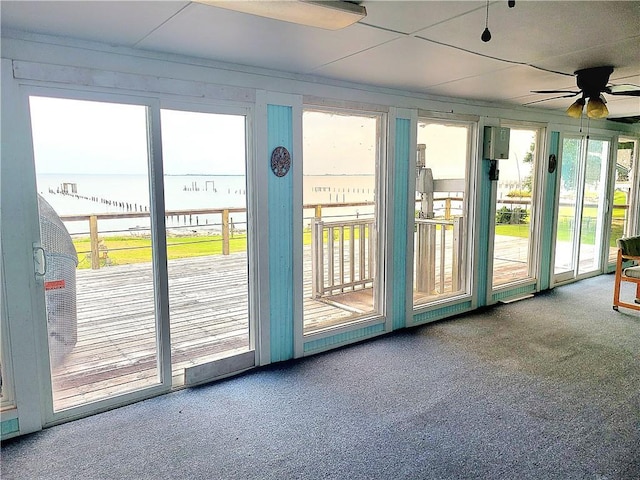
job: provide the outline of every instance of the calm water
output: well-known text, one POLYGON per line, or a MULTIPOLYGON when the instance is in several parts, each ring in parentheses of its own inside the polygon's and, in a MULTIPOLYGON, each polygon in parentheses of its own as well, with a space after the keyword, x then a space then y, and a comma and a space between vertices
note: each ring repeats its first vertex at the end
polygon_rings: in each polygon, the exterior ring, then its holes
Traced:
MULTIPOLYGON (((37 177, 37 190, 61 216, 129 212, 147 212, 150 204, 148 181, 146 175, 114 175, 42 174, 37 177), (75 185, 75 194, 62 194, 64 184, 69 184, 67 189, 71 193, 71 184, 75 185)), ((165 207, 167 211, 211 208, 246 207, 246 188, 244 176, 164 176, 165 207)), ((375 176, 305 176, 303 186, 303 203, 308 204, 323 203, 372 202, 375 196, 375 176)), ((220 214, 185 217, 168 216, 166 220, 169 232, 173 234, 188 234, 220 231, 220 214)), ((106 233, 148 234, 149 218, 99 220, 99 232, 106 233)), ((373 207, 347 207, 323 210, 323 216, 343 216, 368 215, 373 214, 373 207)), ((88 221, 83 221, 64 222, 71 234, 88 234, 88 221)), ((246 230, 246 214, 236 213, 230 216, 234 227, 241 231, 246 230)), ((313 213, 305 211, 305 217, 313 213)))

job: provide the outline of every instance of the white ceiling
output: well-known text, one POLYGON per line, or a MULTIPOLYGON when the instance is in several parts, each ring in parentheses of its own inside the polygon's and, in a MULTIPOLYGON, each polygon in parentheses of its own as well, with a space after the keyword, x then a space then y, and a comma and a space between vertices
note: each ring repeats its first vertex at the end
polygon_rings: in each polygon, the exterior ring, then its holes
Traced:
MULTIPOLYGON (((640 1, 516 1, 515 8, 509 8, 506 0, 490 1, 489 24, 493 39, 486 44, 479 39, 485 25, 486 1, 363 1, 369 15, 360 22, 342 30, 331 31, 297 25, 186 1, 69 1, 4 1, 0 2, 1 28, 61 36, 159 52, 166 52, 246 65, 431 94, 521 105, 548 97, 532 94, 530 90, 563 89, 576 90, 573 72, 581 68, 609 65, 616 67, 610 83, 640 85, 640 1)), ((608 96, 610 117, 640 116, 640 97, 608 96)), ((565 109, 574 100, 565 98, 536 103, 535 108, 565 109)))

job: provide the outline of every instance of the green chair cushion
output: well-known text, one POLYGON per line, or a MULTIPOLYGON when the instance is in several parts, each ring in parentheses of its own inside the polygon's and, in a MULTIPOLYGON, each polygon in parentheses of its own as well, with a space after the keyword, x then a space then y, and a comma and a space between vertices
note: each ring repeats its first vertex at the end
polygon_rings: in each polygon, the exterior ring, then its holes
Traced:
POLYGON ((617 239, 617 243, 618 247, 622 250, 623 255, 640 256, 640 236, 621 238, 617 239))

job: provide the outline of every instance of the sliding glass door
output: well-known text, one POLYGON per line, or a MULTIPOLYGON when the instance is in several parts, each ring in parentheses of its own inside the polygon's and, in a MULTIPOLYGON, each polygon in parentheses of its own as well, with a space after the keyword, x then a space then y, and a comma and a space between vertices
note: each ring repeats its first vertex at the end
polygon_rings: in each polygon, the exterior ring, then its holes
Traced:
POLYGON ((32 96, 29 100, 30 106, 39 213, 40 241, 33 251, 44 283, 53 410, 56 412, 162 384, 159 352, 159 321, 156 300, 158 293, 153 259, 157 248, 151 232, 150 150, 148 146, 148 106, 32 96))
POLYGON ((165 391, 172 387, 201 383, 256 364, 249 326, 249 228, 247 205, 247 113, 213 113, 160 109, 157 103, 149 105, 38 96, 29 97, 37 194, 39 238, 34 244, 34 258, 44 290, 50 374, 44 393, 52 405, 47 410, 47 421, 97 409, 102 409, 165 391))
POLYGON ((566 136, 562 144, 558 210, 556 228, 555 257, 555 282, 562 282, 602 271, 603 259, 603 251, 609 251, 605 241, 607 237, 604 227, 606 212, 606 186, 610 152, 610 141, 605 139, 589 138, 578 136, 566 136))

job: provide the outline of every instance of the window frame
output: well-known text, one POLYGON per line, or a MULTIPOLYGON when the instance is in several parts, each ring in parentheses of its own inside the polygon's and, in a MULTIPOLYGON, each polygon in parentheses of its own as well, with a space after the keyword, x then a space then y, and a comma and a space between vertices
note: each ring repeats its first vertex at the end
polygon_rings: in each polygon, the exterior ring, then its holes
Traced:
MULTIPOLYGON (((476 262, 474 253, 476 241, 475 236, 476 225, 473 219, 477 206, 477 187, 476 178, 478 171, 479 148, 478 143, 480 127, 479 122, 479 117, 471 115, 439 114, 432 112, 419 111, 416 126, 416 132, 421 123, 434 124, 467 128, 467 146, 465 172, 465 193, 462 206, 465 218, 463 224, 465 244, 462 249, 465 256, 462 266, 464 274, 464 290, 458 293, 435 299, 426 303, 416 304, 411 299, 412 309, 412 317, 466 302, 473 301, 476 295, 474 285, 476 280, 474 270, 476 262)), ((412 297, 414 290, 414 281, 406 287, 411 290, 407 293, 412 297)), ((412 253, 415 259, 415 242, 412 242, 412 253)), ((415 260, 412 264, 412 279, 414 275, 415 260)), ((411 324, 425 323, 412 320, 411 324)), ((416 168, 412 174, 415 182, 416 168)), ((410 193, 415 197, 415 191, 410 193)), ((414 222, 412 228, 416 228, 414 222)))
MULTIPOLYGON (((506 120, 500 125, 509 128, 519 130, 530 130, 535 132, 536 147, 532 172, 533 176, 532 201, 531 206, 530 223, 529 256, 529 268, 528 277, 495 286, 493 282, 493 259, 495 255, 494 246, 495 231, 490 239, 490 249, 493 254, 490 259, 490 267, 488 273, 491 287, 488 291, 488 297, 494 297, 504 292, 529 285, 535 285, 535 291, 539 289, 540 282, 541 254, 541 244, 540 240, 542 220, 544 185, 547 177, 544 158, 547 130, 543 125, 536 123, 529 123, 506 120)), ((495 201, 492 209, 495 216, 495 201)), ((494 303, 492 299, 489 303, 494 303)))
MULTIPOLYGON (((388 311, 386 289, 387 271, 386 263, 388 256, 387 250, 388 220, 388 195, 390 179, 388 177, 389 114, 387 109, 363 106, 337 106, 330 102, 316 102, 311 103, 303 103, 301 112, 302 136, 304 140, 304 112, 315 112, 348 116, 377 118, 376 134, 377 138, 377 146, 375 167, 376 171, 375 187, 377 192, 375 209, 376 235, 376 282, 374 282, 374 312, 347 322, 310 332, 304 334, 304 310, 302 304, 304 298, 300 299, 302 316, 299 320, 302 339, 303 344, 312 341, 335 336, 368 327, 387 323, 388 311), (377 298, 378 305, 377 309, 375 303, 377 298)), ((304 209, 300 208, 302 212, 300 224, 304 229, 304 209)), ((305 204, 301 185, 301 206, 305 204)), ((303 180, 304 166, 300 175, 303 180)), ((300 278, 304 277, 301 272, 300 278)), ((304 147, 303 158, 304 163, 304 147)))
MULTIPOLYGON (((210 98, 196 100, 185 95, 172 95, 154 92, 148 95, 112 87, 99 89, 71 84, 61 86, 35 80, 21 80, 17 85, 29 140, 32 136, 29 100, 30 96, 142 106, 146 108, 148 162, 147 166, 151 199, 154 208, 157 225, 152 224, 152 234, 157 252, 154 257, 155 296, 159 374, 160 382, 155 385, 58 411, 53 410, 52 384, 48 374, 40 376, 36 383, 41 409, 37 412, 30 410, 19 417, 21 423, 30 424, 53 425, 170 392, 177 388, 172 386, 170 336, 163 332, 169 332, 167 259, 164 218, 163 167, 160 110, 165 109, 237 114, 245 116, 245 135, 247 187, 247 223, 258 217, 256 195, 249 196, 249 191, 260 190, 249 181, 256 182, 256 145, 254 136, 255 102, 210 98)), ((45 328, 35 328, 35 339, 37 358, 29 360, 18 352, 12 356, 12 361, 31 361, 41 371, 50 372, 46 322, 41 322, 45 328)), ((259 332, 260 305, 251 299, 257 298, 258 281, 250 282, 249 338, 252 350, 256 350, 254 366, 258 364, 259 332)), ((44 291, 41 287, 30 293, 34 317, 46 318, 44 302, 44 291)), ((33 165, 26 181, 35 198, 36 193, 33 144, 29 141, 28 161, 33 165)), ((256 228, 247 227, 251 230, 247 254, 256 258, 256 228)), ((253 262, 254 279, 259 274, 264 275, 264 269, 253 262)), ((27 383, 35 383, 31 378, 27 383)), ((14 398, 15 406, 19 400, 14 398)))

